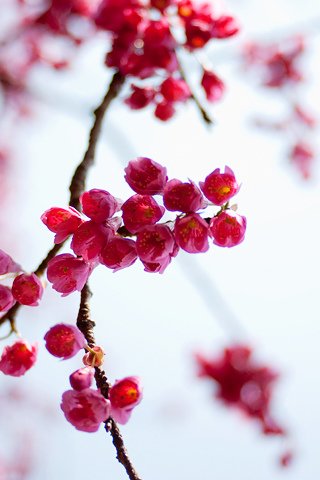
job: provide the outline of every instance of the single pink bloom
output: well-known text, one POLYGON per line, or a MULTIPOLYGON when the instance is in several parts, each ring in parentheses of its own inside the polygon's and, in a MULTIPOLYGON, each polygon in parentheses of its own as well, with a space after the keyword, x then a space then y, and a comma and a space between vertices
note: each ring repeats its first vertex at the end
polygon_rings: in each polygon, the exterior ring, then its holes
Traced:
POLYGON ((77 258, 70 254, 60 254, 49 261, 47 271, 47 279, 53 284, 53 288, 64 296, 68 295, 76 290, 81 291, 85 284, 91 272, 89 265, 80 258, 77 258))
POLYGON ((70 375, 69 379, 71 386, 74 390, 81 391, 83 390, 91 387, 94 376, 94 368, 90 367, 85 367, 77 370, 70 375))
POLYGON ((167 210, 172 211, 178 211, 186 213, 194 212, 206 206, 206 202, 199 188, 191 181, 188 183, 183 183, 179 180, 175 179, 171 179, 166 185, 164 189, 163 198, 163 203, 167 210))
POLYGON ((109 397, 111 406, 110 415, 115 421, 121 424, 127 423, 131 415, 132 411, 142 400, 142 387, 140 378, 135 376, 127 377, 121 380, 117 380, 110 390, 109 397))
POLYGON ((215 169, 212 173, 207 176, 204 182, 200 182, 200 187, 205 196, 214 204, 220 206, 224 204, 230 200, 233 196, 237 194, 240 188, 236 180, 234 173, 230 168, 226 166, 224 173, 220 173, 220 168, 215 169))
POLYGON ((102 347, 95 345, 96 346, 92 347, 93 352, 90 351, 85 354, 82 359, 84 364, 85 365, 89 367, 99 367, 103 365, 105 353, 102 347))
POLYGON ((212 37, 212 26, 211 22, 204 21, 200 19, 194 18, 187 22, 185 27, 186 39, 186 46, 191 50, 192 50, 204 47, 212 37))
POLYGON ((168 102, 173 102, 173 103, 181 101, 182 102, 186 101, 191 95, 190 89, 186 82, 181 78, 168 77, 160 86, 160 92, 164 98, 168 102))
POLYGON ((162 121, 166 121, 173 117, 173 114, 174 116, 176 110, 175 109, 172 102, 162 101, 156 105, 155 112, 154 110, 155 117, 162 121))
POLYGON ((49 353, 56 357, 61 358, 64 360, 68 359, 76 355, 79 351, 85 347, 86 341, 83 335, 77 327, 73 325, 61 323, 50 328, 44 337, 46 344, 45 346, 49 353))
MULTIPOLYGON (((142 88, 135 85, 131 85, 131 92, 130 96, 126 98, 124 102, 132 109, 137 110, 144 108, 150 104, 153 100, 155 96, 155 91, 153 88, 147 87, 142 88)), ((136 192, 139 193, 141 192, 136 192)))
POLYGON ((209 225, 209 232, 213 239, 215 244, 222 247, 231 247, 235 246, 239 244, 244 240, 246 229, 246 218, 237 214, 231 210, 226 211, 222 212, 217 216, 212 218, 209 225))
POLYGON ((146 227, 137 234, 137 238, 136 247, 139 258, 144 262, 155 264, 165 262, 166 266, 170 263, 171 257, 177 256, 178 248, 173 234, 169 227, 165 225, 154 225, 146 227))
POLYGON ((13 260, 7 253, 0 249, 0 275, 4 275, 8 273, 14 273, 18 272, 22 270, 20 266, 15 262, 13 260))
POLYGON ((231 16, 224 15, 215 19, 211 32, 212 37, 220 39, 228 38, 238 33, 240 29, 239 24, 235 18, 231 16))
POLYGON ((42 222, 46 225, 49 230, 56 233, 54 241, 57 244, 61 243, 68 238, 69 235, 74 233, 84 220, 82 218, 80 214, 77 210, 72 207, 68 207, 67 209, 58 207, 52 207, 44 212, 41 218, 42 222))
POLYGON ((163 215, 165 211, 164 207, 160 206, 154 199, 151 195, 137 195, 139 194, 131 196, 122 206, 123 217, 123 221, 127 229, 132 233, 136 233, 144 227, 148 225, 152 225, 159 221, 163 215))
POLYGON ((2 285, 0 285, 0 312, 5 312, 9 310, 15 303, 15 300, 13 296, 10 288, 2 285))
POLYGON ((121 269, 131 266, 135 262, 137 258, 136 245, 133 240, 115 236, 106 244, 100 255, 100 263, 110 268, 115 272, 121 269))
POLYGON ((121 206, 118 199, 114 197, 108 192, 104 190, 98 189, 93 189, 83 193, 80 198, 80 202, 82 206, 82 210, 85 215, 95 222, 101 223, 110 218, 118 211, 120 210, 121 206))
POLYGON ((88 262, 96 260, 100 254, 102 249, 109 240, 113 234, 112 229, 105 225, 96 223, 93 221, 87 221, 82 224, 77 230, 74 234, 71 243, 71 247, 74 252, 77 256, 82 256, 84 260, 88 262))
POLYGON ((69 390, 63 393, 62 397, 61 408, 68 422, 69 422, 78 430, 88 432, 96 432, 99 428, 101 423, 107 420, 110 415, 110 402, 103 397, 100 391, 88 388, 81 391, 69 390))
POLYGON ((12 292, 13 296, 19 303, 23 305, 34 306, 38 306, 38 305, 43 293, 43 287, 41 282, 37 276, 33 273, 29 274, 22 274, 16 277, 13 282, 12 287, 12 292))
POLYGON ((201 84, 205 92, 207 99, 211 102, 219 101, 223 95, 225 88, 225 86, 223 82, 217 75, 212 72, 208 70, 204 70, 203 75, 201 80, 201 84))
POLYGON ((312 167, 315 159, 315 152, 311 146, 304 142, 299 142, 294 145, 289 155, 291 162, 298 170, 304 179, 308 180, 311 176, 312 167))
POLYGON ((205 252, 209 249, 208 238, 208 225, 206 221, 200 217, 200 215, 193 213, 181 218, 177 218, 174 229, 174 234, 177 244, 184 250, 190 253, 200 253, 205 252))
POLYGON ((287 450, 280 456, 279 461, 280 466, 284 468, 290 467, 292 463, 294 458, 294 454, 293 451, 289 450, 287 450))
POLYGON ((144 157, 138 157, 137 159, 130 161, 128 165, 125 169, 125 180, 136 193, 143 195, 153 195, 162 193, 167 180, 167 169, 151 159, 144 157))
POLYGON ((31 345, 27 342, 19 338, 13 345, 5 347, 2 353, 0 361, 0 370, 6 375, 16 376, 16 377, 24 375, 26 371, 30 369, 35 363, 37 358, 37 352, 38 348, 36 344, 31 345))

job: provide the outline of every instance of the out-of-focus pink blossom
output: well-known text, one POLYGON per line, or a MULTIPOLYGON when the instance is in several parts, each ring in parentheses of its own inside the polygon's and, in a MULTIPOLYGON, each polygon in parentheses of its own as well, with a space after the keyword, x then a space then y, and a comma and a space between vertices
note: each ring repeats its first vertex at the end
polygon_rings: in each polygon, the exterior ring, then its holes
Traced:
POLYGON ((80 258, 78 258, 70 254, 60 254, 49 261, 47 271, 47 278, 52 284, 53 288, 64 296, 68 295, 76 290, 81 291, 87 280, 91 271, 89 265, 80 258))
POLYGON ((169 77, 163 81, 163 82, 160 86, 160 92, 164 98, 168 102, 177 102, 182 101, 182 102, 186 100, 190 97, 191 93, 190 88, 184 80, 180 78, 169 77))
POLYGON ((43 287, 41 282, 37 276, 33 273, 29 274, 22 274, 16 277, 13 282, 12 287, 12 292, 13 296, 17 301, 23 305, 34 306, 38 305, 43 293, 43 287))
POLYGON ((200 253, 205 252, 209 249, 208 238, 208 225, 206 221, 196 213, 193 213, 181 218, 177 218, 174 229, 174 234, 177 244, 184 250, 190 253, 200 253))
POLYGON ((163 101, 159 103, 156 106, 154 113, 156 117, 157 118, 162 121, 166 121, 173 117, 176 111, 174 106, 172 102, 163 101))
POLYGON ((88 388, 80 391, 70 390, 63 393, 62 397, 61 408, 68 422, 69 422, 78 430, 88 432, 96 432, 99 428, 102 422, 104 422, 110 415, 110 402, 103 397, 100 391, 88 388))
POLYGON ((111 388, 109 393, 109 397, 111 406, 110 415, 115 421, 121 424, 127 423, 131 415, 132 411, 142 400, 142 387, 140 378, 135 376, 127 377, 121 380, 117 380, 111 388))
POLYGON ((137 159, 130 161, 125 169, 125 180, 136 193, 143 195, 152 195, 161 194, 167 181, 167 169, 156 162, 155 161, 145 157, 138 157, 137 159))
POLYGON ((60 323, 50 328, 48 332, 45 334, 44 339, 46 343, 46 348, 49 352, 51 354, 56 357, 61 358, 64 360, 68 359, 76 355, 79 351, 85 347, 86 343, 85 339, 83 335, 77 327, 69 324, 60 323))
POLYGON ((222 247, 231 247, 235 246, 239 244, 244 240, 246 229, 246 218, 237 214, 231 210, 221 212, 218 216, 212 218, 209 225, 209 232, 213 239, 215 244, 222 247))
POLYGON ((15 273, 21 271, 21 267, 5 252, 2 250, 0 250, 0 275, 3 275, 9 273, 15 273))
POLYGON ((289 156, 291 162, 297 169, 301 175, 306 180, 310 178, 313 164, 314 163, 315 155, 313 148, 305 142, 297 142, 291 150, 289 156))
POLYGON ((15 300, 13 296, 10 288, 2 285, 0 285, 0 312, 5 312, 9 310, 15 303, 15 300))
POLYGON ((204 377, 212 381, 215 385, 215 396, 227 406, 235 407, 260 423, 264 434, 269 435, 281 435, 285 434, 283 428, 276 423, 272 417, 270 412, 273 389, 274 384, 278 377, 278 374, 268 366, 261 365, 253 359, 251 348, 243 345, 234 345, 225 349, 219 356, 211 358, 198 354, 196 358, 199 369, 199 376, 204 377))
POLYGON ((207 99, 211 102, 219 101, 223 95, 225 88, 223 81, 214 73, 208 70, 204 70, 203 75, 201 80, 201 84, 205 92, 207 99))
POLYGON ((20 339, 10 346, 6 346, 3 351, 0 360, 0 369, 5 375, 16 376, 16 377, 24 375, 26 371, 30 369, 35 363, 37 358, 37 352, 38 348, 36 344, 30 344, 24 340, 20 339))

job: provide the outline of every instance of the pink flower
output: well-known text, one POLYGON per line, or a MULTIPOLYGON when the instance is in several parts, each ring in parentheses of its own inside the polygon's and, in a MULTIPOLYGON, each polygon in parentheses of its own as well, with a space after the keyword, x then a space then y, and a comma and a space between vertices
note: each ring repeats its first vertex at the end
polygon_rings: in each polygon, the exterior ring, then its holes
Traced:
POLYGON ((212 29, 211 34, 213 38, 224 39, 232 36, 238 33, 240 28, 238 23, 236 19, 231 16, 224 15, 220 17, 215 19, 212 29))
POLYGON ((244 240, 246 229, 246 218, 243 216, 241 216, 230 210, 222 212, 217 216, 212 218, 209 225, 209 231, 214 240, 214 243, 222 247, 231 247, 235 246, 239 244, 244 240))
POLYGON ((64 360, 68 359, 76 355, 79 351, 85 347, 86 343, 85 339, 83 335, 77 327, 69 324, 60 323, 50 328, 48 332, 45 334, 44 339, 46 343, 46 348, 49 352, 51 354, 56 357, 61 358, 64 360))
MULTIPOLYGON (((136 110, 144 108, 151 103, 154 98, 155 94, 155 90, 153 88, 147 87, 142 88, 131 84, 131 93, 129 97, 125 99, 125 103, 132 109, 136 110)), ((136 192, 139 193, 141 192, 136 192)))
POLYGON ((0 275, 4 275, 8 273, 13 273, 21 271, 21 267, 15 262, 13 260, 9 255, 2 250, 0 248, 0 275))
POLYGON ((72 207, 69 207, 66 209, 58 207, 52 207, 44 212, 41 218, 42 222, 46 225, 49 230, 56 233, 54 241, 57 244, 61 243, 68 238, 69 235, 74 233, 84 220, 82 218, 80 214, 77 210, 72 207))
POLYGON ((82 210, 85 215, 95 222, 101 223, 110 218, 119 210, 121 206, 119 203, 119 201, 108 192, 104 190, 98 189, 93 189, 83 193, 80 198, 80 202, 82 206, 82 210))
POLYGON ((311 175, 312 166, 314 162, 315 157, 315 153, 312 147, 304 142, 299 142, 295 144, 290 153, 290 159, 292 163, 298 170, 304 179, 309 179, 311 175))
POLYGON ((172 257, 176 256, 178 252, 178 248, 173 234, 169 227, 165 225, 155 225, 146 227, 138 233, 136 245, 138 255, 145 265, 153 264, 154 266, 150 266, 147 271, 159 271, 161 274, 163 271, 170 262, 172 257), (157 264, 160 264, 158 269, 157 264), (161 267, 164 267, 162 271, 161 267))
POLYGON ((175 109, 172 102, 163 101, 159 103, 158 103, 155 109, 154 113, 156 117, 157 118, 162 121, 166 121, 173 117, 173 114, 174 116, 176 110, 175 109))
POLYGON ((162 193, 167 180, 167 169, 151 159, 143 157, 138 157, 137 159, 130 161, 128 165, 125 169, 125 180, 136 193, 143 195, 153 195, 162 193))
POLYGON ((119 270, 131 266, 135 262, 137 258, 136 245, 134 241, 130 239, 126 239, 118 236, 114 236, 105 246, 100 255, 100 263, 114 270, 114 272, 119 270))
POLYGON ((100 255, 102 249, 109 240, 113 234, 112 229, 102 224, 95 223, 94 221, 87 221, 82 224, 76 231, 73 236, 71 244, 71 248, 77 256, 82 256, 84 260, 88 262, 93 261, 100 255))
POLYGON ((12 292, 13 296, 19 303, 23 305, 34 306, 38 305, 43 293, 43 287, 41 282, 37 276, 33 273, 31 274, 22 274, 16 277, 13 282, 12 287, 12 292))
POLYGON ((47 271, 47 279, 53 284, 53 288, 64 296, 68 295, 76 290, 81 291, 85 284, 91 272, 89 265, 84 262, 81 258, 77 258, 70 254, 61 254, 49 261, 47 271))
POLYGON ((211 102, 219 101, 223 95, 225 86, 222 80, 216 75, 212 72, 208 70, 204 70, 203 76, 202 77, 201 84, 205 92, 207 99, 211 102))
POLYGON ((164 98, 168 102, 177 102, 181 101, 182 102, 186 100, 190 97, 191 93, 188 85, 183 79, 179 78, 169 77, 160 85, 160 92, 164 98))
POLYGON ((206 206, 206 203, 201 192, 197 186, 191 181, 188 183, 183 183, 179 180, 175 179, 171 179, 166 185, 164 189, 163 198, 164 205, 168 211, 178 211, 186 213, 194 212, 206 206))
POLYGON ((80 369, 79 369, 74 372, 70 375, 69 379, 71 386, 74 390, 81 391, 85 389, 90 388, 94 377, 94 368, 90 367, 85 367, 80 369))
POLYGON ((109 397, 111 405, 110 416, 117 422, 121 424, 127 423, 131 415, 133 408, 137 406, 142 400, 142 389, 140 377, 131 376, 115 382, 115 384, 110 388, 109 397))
POLYGON ((245 413, 250 417, 260 422, 264 434, 282 435, 286 432, 272 419, 270 412, 270 406, 274 382, 278 378, 278 374, 268 367, 257 364, 252 357, 252 351, 249 347, 241 345, 234 345, 225 349, 221 355, 215 358, 207 358, 199 353, 196 358, 199 368, 199 376, 208 378, 216 384, 216 397, 226 405, 235 407, 245 413))
POLYGON ((13 296, 10 288, 2 285, 0 285, 0 312, 5 312, 9 310, 15 303, 15 300, 13 296))
POLYGON ((90 349, 92 350, 88 352, 83 356, 83 364, 89 367, 98 367, 103 366, 105 353, 102 347, 96 345, 90 349))
POLYGON ((30 369, 35 363, 37 358, 37 351, 38 349, 36 344, 31 345, 27 342, 21 339, 15 342, 12 346, 6 346, 3 351, 0 361, 0 370, 6 375, 16 376, 16 377, 24 375, 26 371, 30 369))
POLYGON ((204 194, 210 201, 216 205, 220 206, 224 204, 230 200, 239 190, 239 186, 236 180, 235 176, 233 172, 230 168, 226 166, 224 173, 220 173, 220 168, 215 169, 212 173, 207 176, 204 182, 200 182, 200 187, 204 194))
POLYGON ((109 418, 110 414, 110 402, 103 397, 100 391, 88 388, 81 391, 69 390, 63 393, 62 397, 61 408, 67 420, 78 430, 88 432, 96 432, 99 428, 100 424, 109 418))
POLYGON ((198 214, 194 213, 181 218, 177 218, 174 229, 174 234, 176 241, 181 248, 186 251, 190 253, 200 253, 205 252, 209 249, 208 238, 208 225, 205 220, 201 218, 198 214))
POLYGON ((159 221, 163 215, 165 210, 162 206, 159 206, 152 196, 148 195, 137 195, 139 194, 131 196, 122 206, 123 217, 123 221, 127 229, 132 233, 136 233, 144 227, 148 225, 152 225, 159 221))

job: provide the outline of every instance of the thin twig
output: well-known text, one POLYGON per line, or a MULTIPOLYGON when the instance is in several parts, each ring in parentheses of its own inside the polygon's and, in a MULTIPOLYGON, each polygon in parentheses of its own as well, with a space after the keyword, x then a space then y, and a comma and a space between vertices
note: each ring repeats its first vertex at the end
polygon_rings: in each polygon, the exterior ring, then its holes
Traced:
MULTIPOLYGON (((118 462, 123 465, 130 480, 141 480, 132 463, 125 447, 122 435, 117 425, 112 418, 108 418, 105 422, 105 430, 111 434, 113 443, 116 449, 118 462)), ((87 282, 81 292, 80 306, 77 319, 77 326, 84 336, 90 347, 95 347, 95 341, 93 329, 96 323, 91 319, 89 301, 91 296, 91 292, 87 282)), ((95 367, 95 377, 97 388, 99 388, 103 396, 108 400, 109 394, 110 384, 104 371, 99 367, 95 367)))

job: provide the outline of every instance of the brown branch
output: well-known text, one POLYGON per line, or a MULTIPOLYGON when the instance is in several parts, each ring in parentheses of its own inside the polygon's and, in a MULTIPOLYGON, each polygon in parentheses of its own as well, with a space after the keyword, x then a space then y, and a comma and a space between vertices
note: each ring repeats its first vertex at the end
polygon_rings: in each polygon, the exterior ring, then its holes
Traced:
MULTIPOLYGON (((125 447, 122 435, 117 425, 112 418, 108 418, 105 422, 105 430, 111 434, 113 443, 116 449, 118 462, 123 465, 130 480, 141 480, 132 463, 125 447)), ((91 319, 89 302, 91 295, 91 293, 87 282, 81 292, 80 305, 77 320, 77 326, 84 336, 90 347, 95 347, 95 341, 93 329, 96 323, 91 319)), ((99 388, 103 396, 108 400, 109 394, 109 390, 111 386, 104 371, 99 367, 95 367, 95 377, 97 388, 99 388)))
POLYGON ((125 80, 124 76, 118 72, 116 72, 113 77, 108 90, 102 102, 94 112, 95 121, 91 130, 87 150, 82 161, 77 168, 72 179, 69 190, 70 190, 70 198, 69 205, 79 210, 80 208, 79 198, 85 189, 85 185, 88 169, 93 165, 95 154, 97 144, 101 130, 104 115, 110 104, 117 96, 125 80))
MULTIPOLYGON (((90 132, 88 147, 83 159, 75 171, 69 188, 70 192, 70 196, 69 205, 79 210, 80 206, 79 198, 85 189, 86 179, 88 172, 94 161, 95 153, 100 134, 104 116, 111 103, 117 96, 126 78, 116 71, 112 79, 107 92, 101 103, 94 112, 95 119, 90 132)), ((65 241, 61 243, 54 245, 42 261, 34 272, 38 277, 42 276, 46 269, 50 260, 59 252, 65 243, 65 241)), ((15 329, 15 317, 22 304, 16 303, 0 320, 0 327, 9 319, 13 332, 15 329)))

